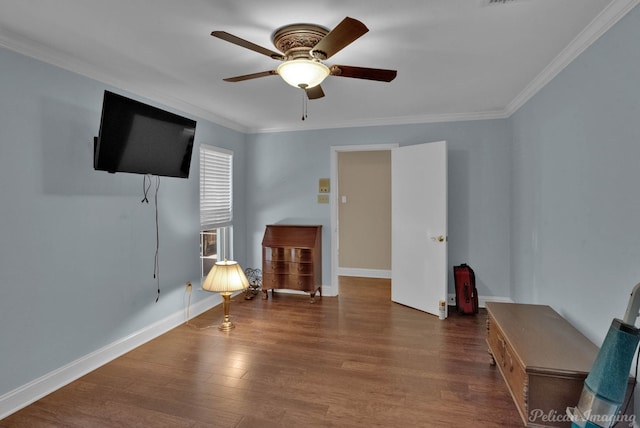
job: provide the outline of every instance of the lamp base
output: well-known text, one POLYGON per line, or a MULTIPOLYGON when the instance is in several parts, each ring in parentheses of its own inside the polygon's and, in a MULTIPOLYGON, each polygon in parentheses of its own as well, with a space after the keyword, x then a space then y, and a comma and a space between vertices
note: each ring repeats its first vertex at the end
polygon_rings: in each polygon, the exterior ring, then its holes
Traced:
POLYGON ((218 328, 219 330, 224 331, 228 331, 236 327, 231 321, 229 314, 231 292, 222 292, 221 295, 223 299, 223 308, 224 316, 223 321, 218 328))
POLYGON ((229 331, 236 327, 235 326, 231 321, 227 320, 224 320, 218 327, 218 329, 221 331, 229 331))

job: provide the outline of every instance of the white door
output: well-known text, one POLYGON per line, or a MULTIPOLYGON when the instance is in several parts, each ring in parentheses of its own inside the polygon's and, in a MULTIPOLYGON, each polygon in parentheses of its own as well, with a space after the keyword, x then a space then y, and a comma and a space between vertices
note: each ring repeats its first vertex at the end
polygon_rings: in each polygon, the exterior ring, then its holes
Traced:
POLYGON ((439 301, 447 301, 447 156, 446 141, 393 148, 391 159, 392 165, 392 293, 392 301, 436 315, 439 315, 439 301))

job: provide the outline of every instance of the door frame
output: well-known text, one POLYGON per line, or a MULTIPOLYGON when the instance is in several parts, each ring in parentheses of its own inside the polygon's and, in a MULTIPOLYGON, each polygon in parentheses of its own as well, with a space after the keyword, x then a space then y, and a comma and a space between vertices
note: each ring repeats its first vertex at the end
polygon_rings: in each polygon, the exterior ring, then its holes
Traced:
POLYGON ((330 181, 332 190, 330 193, 331 241, 331 288, 335 291, 335 295, 339 295, 339 283, 338 278, 339 274, 338 241, 338 215, 339 205, 338 170, 337 166, 338 160, 338 152, 345 152, 370 151, 390 150, 394 148, 399 147, 399 143, 389 143, 385 144, 359 145, 330 146, 330 181))

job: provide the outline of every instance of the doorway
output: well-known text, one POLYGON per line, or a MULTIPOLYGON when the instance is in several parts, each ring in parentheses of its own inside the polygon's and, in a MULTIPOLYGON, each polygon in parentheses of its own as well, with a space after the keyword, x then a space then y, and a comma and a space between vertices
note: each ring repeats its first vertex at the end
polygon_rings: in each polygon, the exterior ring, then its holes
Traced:
POLYGON ((343 152, 338 153, 338 181, 337 186, 339 199, 338 210, 338 244, 339 276, 388 278, 391 268, 391 152, 387 150, 343 152))
MULTIPOLYGON (((342 266, 340 255, 341 241, 340 209, 349 202, 340 187, 339 154, 343 152, 367 152, 383 150, 391 151, 391 194, 392 220, 390 225, 392 246, 391 259, 392 301, 436 315, 442 302, 446 302, 447 292, 447 145, 445 141, 399 147, 395 145, 355 146, 331 147, 331 179, 336 186, 331 198, 331 236, 332 284, 339 295, 339 276, 342 266)), ((372 206, 364 210, 375 211, 378 206, 372 206)), ((376 274, 370 276, 377 277, 382 275, 376 274)))
MULTIPOLYGON (((382 144, 378 145, 336 146, 331 147, 331 180, 335 189, 331 193, 331 255, 332 265, 331 279, 332 289, 335 285, 336 294, 339 294, 339 279, 340 275, 391 279, 390 258, 386 270, 371 266, 382 266, 379 261, 372 264, 359 258, 354 253, 353 245, 348 246, 352 248, 345 248, 346 256, 342 261, 353 265, 351 266, 341 267, 340 252, 340 208, 351 208, 350 201, 354 195, 344 194, 339 186, 340 178, 338 165, 339 155, 345 154, 369 153, 379 151, 389 152, 399 144, 382 144), (341 197, 345 196, 346 200, 341 197)), ((375 210, 377 203, 373 197, 373 202, 359 201, 358 210, 366 210, 365 206, 369 204, 369 210, 375 210)), ((362 231, 355 231, 356 235, 362 234, 362 231)), ((390 206, 390 200, 386 202, 390 206)))

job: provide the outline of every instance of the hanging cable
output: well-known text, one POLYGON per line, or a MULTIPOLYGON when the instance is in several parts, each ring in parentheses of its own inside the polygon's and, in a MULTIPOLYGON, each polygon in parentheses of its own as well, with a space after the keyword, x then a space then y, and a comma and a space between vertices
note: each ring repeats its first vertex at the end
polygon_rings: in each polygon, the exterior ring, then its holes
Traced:
POLYGON ((156 245, 154 261, 154 277, 157 283, 157 292, 156 303, 158 302, 160 295, 160 288, 159 265, 159 232, 158 209, 158 194, 160 183, 160 177, 156 175, 156 185, 154 198, 155 206, 155 221, 156 241, 156 245))
POLYGON ((148 173, 143 176, 143 198, 140 203, 149 203, 148 196, 148 191, 150 190, 151 184, 151 177, 148 173))
MULTIPOLYGON (((154 266, 153 277, 156 281, 157 287, 157 294, 155 302, 159 302, 160 290, 159 265, 159 227, 158 204, 158 197, 160 182, 160 176, 156 176, 156 182, 154 199, 155 211, 155 233, 156 241, 154 259, 154 266)), ((149 203, 148 196, 152 183, 152 179, 150 174, 145 174, 143 177, 143 198, 140 203, 149 203)))
POLYGON ((216 326, 215 324, 200 327, 190 323, 190 314, 191 294, 191 290, 189 289, 185 292, 189 295, 188 296, 186 311, 186 320, 185 324, 189 327, 195 330, 205 330, 216 326))

